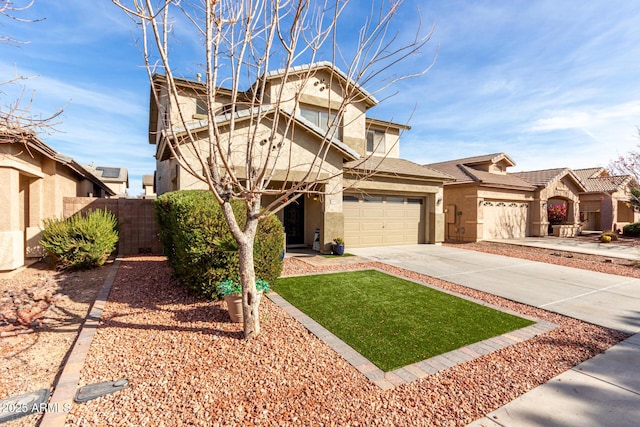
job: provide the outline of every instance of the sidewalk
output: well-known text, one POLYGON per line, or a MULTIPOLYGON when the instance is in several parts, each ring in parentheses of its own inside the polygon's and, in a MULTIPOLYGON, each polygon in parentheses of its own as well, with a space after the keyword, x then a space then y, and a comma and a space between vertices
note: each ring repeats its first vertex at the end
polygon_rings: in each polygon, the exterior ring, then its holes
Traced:
MULTIPOLYGON (((636 426, 640 415, 640 378, 636 374, 640 366, 640 334, 636 334, 605 352, 555 377, 545 384, 534 389, 495 411, 472 423, 467 427, 548 426, 636 426)), ((640 260, 640 251, 637 247, 579 241, 575 239, 553 237, 531 238, 504 240, 491 240, 496 242, 620 258, 632 260, 640 260)))

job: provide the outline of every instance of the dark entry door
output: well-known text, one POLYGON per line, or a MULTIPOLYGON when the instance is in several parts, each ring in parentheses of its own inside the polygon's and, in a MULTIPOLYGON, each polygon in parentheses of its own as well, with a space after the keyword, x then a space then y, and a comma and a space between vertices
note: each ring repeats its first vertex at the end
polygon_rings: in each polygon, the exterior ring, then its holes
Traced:
POLYGON ((287 246, 296 245, 304 245, 304 197, 301 197, 284 208, 284 225, 286 236, 286 242, 287 246))

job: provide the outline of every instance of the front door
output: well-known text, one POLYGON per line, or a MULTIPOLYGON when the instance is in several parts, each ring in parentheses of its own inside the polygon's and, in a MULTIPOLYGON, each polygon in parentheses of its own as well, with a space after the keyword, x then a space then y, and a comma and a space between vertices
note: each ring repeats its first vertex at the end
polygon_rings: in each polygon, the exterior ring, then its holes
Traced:
POLYGON ((305 226, 304 228, 304 197, 301 197, 296 200, 284 208, 284 225, 286 236, 286 246, 299 245, 304 245, 305 242, 304 237, 305 226))

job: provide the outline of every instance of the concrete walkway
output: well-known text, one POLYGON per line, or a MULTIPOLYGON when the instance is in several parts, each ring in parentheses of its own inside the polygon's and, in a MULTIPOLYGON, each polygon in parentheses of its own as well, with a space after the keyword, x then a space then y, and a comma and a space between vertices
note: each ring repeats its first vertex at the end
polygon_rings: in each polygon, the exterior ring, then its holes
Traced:
MULTIPOLYGON (((381 248, 348 249, 354 254, 428 275, 600 325, 636 334, 640 331, 640 280, 542 263, 448 247, 429 245, 413 245, 381 248)), ((640 335, 635 335, 628 340, 556 377, 470 425, 475 426, 636 426, 640 417, 640 378, 637 374, 640 367, 640 335)), ((553 249, 568 250, 559 244, 553 249)))

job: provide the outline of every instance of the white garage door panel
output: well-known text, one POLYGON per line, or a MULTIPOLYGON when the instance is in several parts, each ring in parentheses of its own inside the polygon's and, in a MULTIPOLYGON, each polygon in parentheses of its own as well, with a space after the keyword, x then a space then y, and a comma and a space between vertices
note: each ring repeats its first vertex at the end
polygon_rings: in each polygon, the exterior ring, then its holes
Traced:
POLYGON ((483 208, 484 223, 483 230, 483 239, 489 239, 498 238, 502 239, 521 238, 528 236, 529 232, 528 226, 529 222, 529 206, 527 203, 505 202, 495 202, 485 201, 483 208))
POLYGON ((386 202, 383 197, 379 197, 380 200, 362 201, 345 200, 343 204, 345 235, 345 242, 348 247, 359 247, 393 245, 423 243, 424 227, 423 204, 415 203, 407 203, 405 198, 402 204, 397 202, 398 196, 394 196, 394 202, 386 202))

